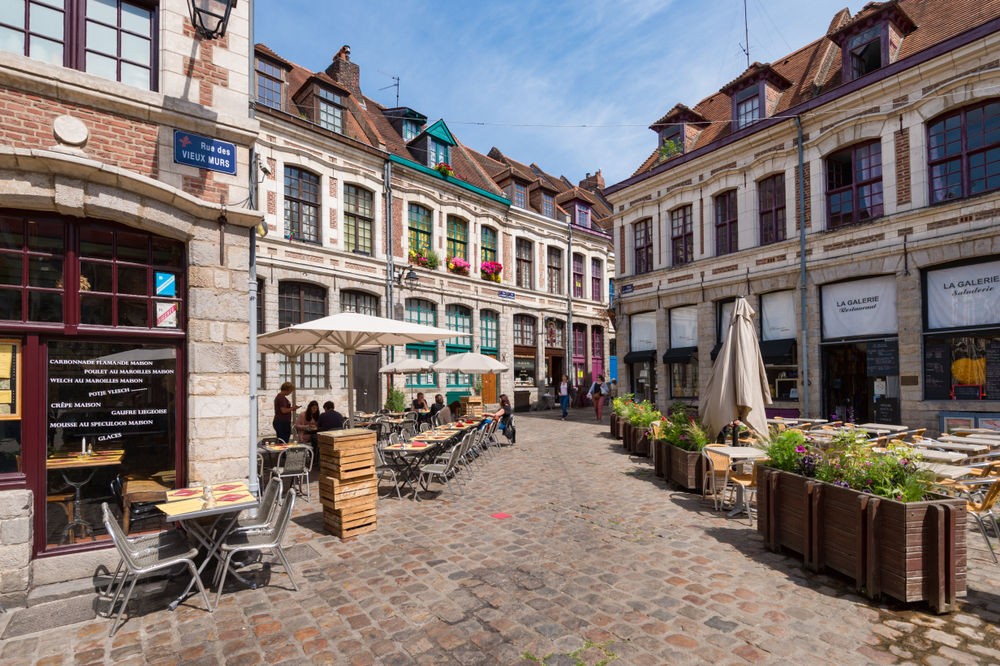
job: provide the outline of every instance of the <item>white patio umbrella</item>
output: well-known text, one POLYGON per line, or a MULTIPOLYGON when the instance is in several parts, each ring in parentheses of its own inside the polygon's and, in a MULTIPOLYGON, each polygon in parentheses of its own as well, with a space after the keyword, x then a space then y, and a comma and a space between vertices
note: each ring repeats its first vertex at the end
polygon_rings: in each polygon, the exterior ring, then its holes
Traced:
POLYGON ((354 419, 354 394, 353 365, 355 352, 364 349, 392 345, 427 342, 454 337, 455 331, 351 312, 344 312, 257 336, 258 351, 262 353, 279 353, 294 359, 304 354, 314 352, 341 352, 347 356, 349 418, 354 419))
POLYGON ((451 355, 434 364, 432 369, 436 372, 471 374, 497 374, 509 370, 506 365, 489 356, 473 352, 464 352, 451 355))
POLYGON ((700 398, 699 413, 704 427, 711 434, 716 434, 737 418, 764 439, 768 439, 768 429, 764 405, 772 404, 765 369, 752 319, 756 313, 742 296, 736 300, 729 328, 710 375, 706 392, 700 398))
POLYGON ((431 371, 432 362, 424 359, 408 358, 404 358, 381 367, 379 372, 383 374, 416 374, 431 371))

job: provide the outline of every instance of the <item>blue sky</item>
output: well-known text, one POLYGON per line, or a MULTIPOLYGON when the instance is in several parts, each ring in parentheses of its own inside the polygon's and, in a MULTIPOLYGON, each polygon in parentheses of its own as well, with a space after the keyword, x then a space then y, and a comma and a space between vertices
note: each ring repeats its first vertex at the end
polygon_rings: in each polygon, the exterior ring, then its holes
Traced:
MULTIPOLYGON (((628 177, 654 148, 656 137, 647 127, 677 102, 693 106, 744 70, 743 0, 564 0, 493 2, 389 2, 382 0, 355 2, 256 0, 256 39, 291 61, 315 71, 325 69, 342 44, 352 46, 352 60, 361 67, 361 88, 368 97, 388 106, 395 106, 395 89, 378 90, 394 82, 379 70, 401 78, 400 105, 413 108, 433 121, 443 117, 461 142, 486 154, 493 145, 510 156, 576 182, 600 168, 608 185, 628 177), (627 125, 623 127, 555 128, 524 125, 627 125)), ((834 14, 845 6, 845 0, 747 0, 751 60, 767 62, 796 50, 824 34, 834 14)), ((865 2, 858 0, 850 8, 855 14, 865 2)))

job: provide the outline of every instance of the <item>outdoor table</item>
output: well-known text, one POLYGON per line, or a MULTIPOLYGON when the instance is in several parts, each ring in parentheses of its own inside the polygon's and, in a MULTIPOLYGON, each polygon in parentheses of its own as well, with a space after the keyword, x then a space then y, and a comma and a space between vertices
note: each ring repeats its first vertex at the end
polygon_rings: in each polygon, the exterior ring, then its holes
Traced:
POLYGON ((772 424, 777 424, 794 425, 800 422, 798 419, 784 418, 766 418, 767 423, 772 424))
MULTIPOLYGON (((938 451, 927 449, 922 449, 917 452, 923 461, 929 462, 946 463, 955 463, 966 459, 969 457, 967 453, 956 452, 938 451)), ((877 453, 886 453, 889 449, 881 448, 873 448, 877 453)))
POLYGON ((95 539, 91 525, 82 518, 82 503, 81 488, 91 481, 98 468, 111 466, 120 465, 125 454, 124 450, 118 450, 96 451, 90 455, 62 450, 58 450, 48 457, 46 465, 47 469, 69 470, 74 469, 90 469, 89 475, 77 481, 70 480, 65 471, 61 471, 64 482, 74 488, 73 510, 73 519, 64 529, 58 545, 62 545, 77 526, 83 527, 85 537, 88 533, 93 542, 95 539))
POLYGON ((968 453, 977 453, 987 451, 991 448, 988 445, 982 444, 962 443, 958 442, 929 440, 925 439, 924 440, 913 442, 911 446, 922 448, 936 448, 953 451, 964 451, 968 453))
POLYGON ((992 448, 1000 446, 1000 439, 989 437, 978 436, 958 437, 950 435, 941 435, 938 439, 942 441, 958 443, 985 445, 992 448))
POLYGON ((920 461, 916 463, 918 468, 929 470, 936 474, 938 478, 944 478, 954 480, 972 474, 975 468, 969 467, 948 465, 924 461, 920 461))
POLYGON ((829 423, 829 420, 821 418, 816 418, 800 417, 796 420, 803 423, 809 423, 815 425, 820 425, 824 424, 829 423))
POLYGON ((257 452, 268 457, 267 458, 266 462, 269 467, 273 467, 275 462, 275 457, 288 448, 295 445, 285 444, 265 444, 267 445, 257 447, 257 452))
MULTIPOLYGON (((165 502, 157 506, 165 515, 167 521, 177 523, 196 538, 207 550, 205 559, 199 566, 196 572, 199 576, 230 533, 242 511, 259 507, 259 500, 249 492, 245 483, 239 481, 212 485, 210 490, 215 505, 207 505, 202 487, 194 487, 169 491, 165 502), (216 517, 207 531, 197 520, 207 517, 216 517), (223 529, 215 531, 221 520, 228 514, 232 514, 232 518, 225 522, 223 529), (217 534, 216 539, 211 538, 213 533, 217 534)), ((193 577, 184 592, 168 606, 171 610, 175 610, 180 602, 188 596, 194 584, 193 577)))
POLYGON ((454 439, 455 434, 442 433, 438 434, 428 431, 414 438, 411 442, 383 447, 382 451, 391 455, 396 466, 402 474, 405 482, 413 492, 415 500, 421 501, 415 481, 419 484, 419 466, 432 452, 436 452, 440 447, 454 439))
POLYGON ((866 430, 870 432, 874 432, 881 431, 887 433, 896 433, 909 430, 909 427, 900 425, 883 424, 875 423, 867 423, 855 426, 856 428, 866 430))
POLYGON ((987 428, 955 428, 954 433, 959 436, 971 434, 994 436, 1000 437, 1000 431, 987 428))
MULTIPOLYGON (((749 460, 766 459, 769 455, 764 451, 754 447, 744 446, 740 447, 726 446, 711 448, 712 453, 725 456, 733 462, 737 462, 749 460)), ((741 484, 737 484, 737 497, 736 504, 733 509, 726 515, 731 517, 740 513, 748 509, 745 497, 745 489, 741 484)))

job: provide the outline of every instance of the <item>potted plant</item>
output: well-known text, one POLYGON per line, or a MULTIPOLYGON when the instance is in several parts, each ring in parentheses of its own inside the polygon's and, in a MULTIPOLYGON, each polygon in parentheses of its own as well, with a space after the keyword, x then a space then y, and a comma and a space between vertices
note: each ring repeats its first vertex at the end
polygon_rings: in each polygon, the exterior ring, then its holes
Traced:
POLYGON ((858 590, 870 598, 884 594, 906 602, 926 600, 937 613, 955 609, 956 598, 966 591, 966 501, 944 498, 929 491, 933 474, 918 467, 919 453, 907 446, 892 446, 880 452, 867 445, 864 430, 844 430, 824 450, 795 430, 775 434, 766 448, 769 458, 758 471, 758 527, 768 548, 777 552, 783 546, 803 555, 806 565, 817 572, 829 567, 855 579, 858 590))
POLYGON ((443 176, 459 179, 455 172, 450 165, 444 162, 440 162, 432 168, 443 176))
POLYGON ((446 259, 446 264, 449 271, 454 274, 466 276, 469 275, 470 263, 464 259, 457 257, 450 257, 446 259))
POLYGON ((480 267, 481 279, 498 283, 501 283, 501 275, 503 268, 502 264, 495 262, 483 262, 480 267))
POLYGON ((612 427, 612 436, 616 439, 623 439, 623 429, 627 418, 626 416, 628 404, 632 402, 633 394, 630 393, 623 396, 612 399, 612 416, 614 425, 612 427))
POLYGON ((383 407, 391 412, 403 412, 406 408, 407 402, 404 392, 393 387, 390 391, 386 401, 383 407))
POLYGON ((652 404, 647 401, 643 401, 640 405, 638 410, 634 413, 632 422, 635 427, 633 446, 631 450, 635 455, 649 456, 651 452, 651 442, 650 431, 653 424, 659 422, 661 417, 660 413, 652 404))
POLYGON ((411 248, 409 251, 409 263, 431 270, 437 269, 440 260, 437 254, 431 249, 421 247, 416 249, 411 248))
POLYGON ((666 449, 664 466, 666 478, 686 490, 701 490, 704 476, 704 465, 701 452, 711 439, 709 435, 702 427, 699 419, 687 415, 687 406, 682 403, 675 403, 668 421, 669 425, 661 426, 661 437, 666 444, 666 449))

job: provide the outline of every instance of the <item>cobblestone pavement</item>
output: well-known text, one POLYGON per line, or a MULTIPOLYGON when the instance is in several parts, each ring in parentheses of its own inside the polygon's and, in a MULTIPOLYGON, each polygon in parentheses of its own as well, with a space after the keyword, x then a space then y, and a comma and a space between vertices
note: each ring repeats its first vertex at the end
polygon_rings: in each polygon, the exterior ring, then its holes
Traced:
POLYGON ((104 618, 0 642, 0 661, 4 666, 43 665, 132 664, 249 666, 255 664, 532 664, 576 665, 617 664, 929 664, 1000 663, 1000 569, 989 561, 978 533, 970 533, 970 592, 960 612, 937 618, 923 606, 875 605, 856 595, 844 579, 810 573, 793 557, 769 553, 745 519, 726 519, 698 495, 679 492, 653 476, 649 460, 632 458, 582 409, 566 424, 548 414, 519 416, 518 445, 486 464, 457 502, 446 494, 425 502, 381 500, 377 532, 343 542, 324 533, 315 487, 311 506, 301 501, 288 537, 301 590, 293 592, 280 566, 261 565, 256 577, 270 584, 256 591, 229 584, 220 609, 208 615, 195 597, 175 612, 164 610, 162 598, 144 602, 112 640, 104 618), (511 518, 490 517, 502 511, 511 518))

